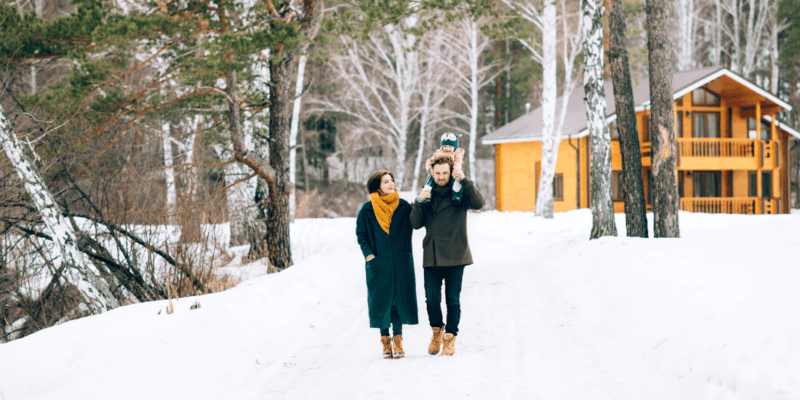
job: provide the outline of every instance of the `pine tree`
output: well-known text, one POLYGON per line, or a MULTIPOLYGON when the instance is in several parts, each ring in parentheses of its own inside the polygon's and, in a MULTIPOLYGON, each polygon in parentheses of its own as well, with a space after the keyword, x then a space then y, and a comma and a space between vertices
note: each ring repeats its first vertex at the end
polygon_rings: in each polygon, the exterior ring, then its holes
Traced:
POLYGON ((647 0, 646 7, 648 33, 650 98, 651 106, 651 126, 653 193, 652 205, 654 221, 654 237, 680 238, 678 214, 679 197, 677 191, 674 120, 672 92, 672 74, 671 51, 669 32, 669 3, 665 0, 647 0))
POLYGON ((616 121, 619 131, 623 173, 622 172, 627 236, 632 237, 648 237, 648 229, 646 215, 646 204, 644 194, 640 143, 636 126, 636 121, 626 39, 626 26, 625 17, 622 10, 622 0, 611 0, 609 16, 610 49, 609 56, 617 117, 616 121))

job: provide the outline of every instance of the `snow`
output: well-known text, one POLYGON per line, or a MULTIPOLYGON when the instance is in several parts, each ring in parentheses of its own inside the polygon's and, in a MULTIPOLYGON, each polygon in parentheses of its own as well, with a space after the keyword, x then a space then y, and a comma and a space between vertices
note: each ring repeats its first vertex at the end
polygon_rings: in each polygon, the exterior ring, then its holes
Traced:
MULTIPOLYGON (((298 220, 291 226, 296 265, 278 274, 256 276, 225 292, 174 301, 175 314, 164 314, 165 301, 128 305, 107 313, 62 324, 0 346, 0 399, 278 399, 472 398, 485 399, 800 399, 800 317, 799 264, 796 260, 800 215, 754 216, 680 214, 682 239, 603 238, 589 242, 591 211, 577 210, 545 220, 528 213, 481 212, 469 214, 469 234, 475 265, 467 267, 462 295, 462 319, 454 357, 428 356, 426 350, 430 335, 425 308, 421 263, 422 230, 413 236, 421 325, 404 327, 406 359, 381 360, 378 331, 368 327, 364 263, 355 239, 354 218, 298 220), (202 308, 189 310, 197 300, 202 308)), ((615 215, 619 233, 625 231, 624 214, 615 215)))

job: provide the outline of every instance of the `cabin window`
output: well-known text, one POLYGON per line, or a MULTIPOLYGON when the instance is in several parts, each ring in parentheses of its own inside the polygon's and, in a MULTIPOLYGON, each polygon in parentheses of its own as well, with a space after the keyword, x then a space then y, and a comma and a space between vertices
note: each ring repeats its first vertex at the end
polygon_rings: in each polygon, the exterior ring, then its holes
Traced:
POLYGON ((675 105, 678 106, 683 106, 683 97, 681 97, 676 100, 675 101, 675 105))
POLYGON ((623 178, 623 171, 612 171, 611 179, 612 189, 612 201, 622 201, 624 198, 624 194, 623 187, 624 183, 623 178))
POLYGON ((650 141, 650 135, 651 123, 649 114, 645 113, 644 115, 645 127, 645 138, 644 142, 647 143, 651 142, 650 141))
POLYGON ((646 200, 646 204, 650 205, 652 202, 653 190, 653 186, 652 171, 648 169, 647 174, 647 185, 646 200))
POLYGON ((720 97, 704 88, 700 88, 692 91, 692 105, 697 106, 720 106, 720 97))
MULTIPOLYGON (((754 117, 750 117, 747 119, 748 129, 748 138, 753 139, 757 139, 756 124, 756 120, 754 117)), ((771 136, 771 125, 768 123, 762 120, 761 125, 761 140, 769 140, 771 136)))
POLYGON ((720 112, 694 112, 692 115, 692 137, 697 138, 720 138, 720 112))
POLYGON ((755 171, 749 171, 748 174, 748 193, 749 197, 757 197, 757 172, 755 171))
POLYGON ((684 187, 685 183, 684 182, 684 172, 679 170, 678 175, 678 185, 679 197, 682 198, 684 197, 684 187))
POLYGON ((772 197, 772 172, 762 172, 762 198, 767 198, 772 197))
POLYGON ((617 127, 616 121, 609 123, 609 125, 610 135, 612 140, 618 140, 620 136, 618 126, 617 127))
POLYGON ((676 133, 674 137, 679 138, 683 137, 683 111, 678 111, 676 115, 675 125, 676 133))
POLYGON ((702 172, 693 172, 692 176, 693 180, 693 197, 697 198, 710 197, 721 197, 721 171, 704 171, 702 172))
POLYGON ((553 186, 554 192, 553 196, 555 201, 563 201, 564 193, 563 174, 555 174, 553 182, 553 186))

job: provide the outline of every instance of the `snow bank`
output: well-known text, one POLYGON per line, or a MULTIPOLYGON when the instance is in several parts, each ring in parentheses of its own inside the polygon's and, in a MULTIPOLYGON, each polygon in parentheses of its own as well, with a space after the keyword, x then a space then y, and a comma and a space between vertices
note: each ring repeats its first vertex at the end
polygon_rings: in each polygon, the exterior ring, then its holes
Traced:
MULTIPOLYGON (((424 232, 416 232, 414 242, 421 325, 404 327, 405 360, 381 360, 377 330, 368 328, 363 261, 354 237, 354 218, 297 220, 291 229, 296 266, 278 274, 255 276, 227 292, 174 301, 176 313, 158 315, 166 301, 130 305, 105 314, 69 322, 0 346, 0 399, 250 399, 500 398, 553 399, 800 399, 800 312, 799 270, 796 260, 800 215, 764 216, 725 216, 681 213, 681 239, 604 238, 588 242, 592 214, 580 209, 545 221, 526 213, 485 212, 469 214, 469 235, 476 265, 467 268, 462 296, 462 319, 454 358, 432 357, 425 352, 430 337, 422 287, 421 242, 424 232), (201 309, 189 310, 194 301, 201 302, 201 309)), ((617 215, 618 230, 624 233, 624 215, 617 215)))

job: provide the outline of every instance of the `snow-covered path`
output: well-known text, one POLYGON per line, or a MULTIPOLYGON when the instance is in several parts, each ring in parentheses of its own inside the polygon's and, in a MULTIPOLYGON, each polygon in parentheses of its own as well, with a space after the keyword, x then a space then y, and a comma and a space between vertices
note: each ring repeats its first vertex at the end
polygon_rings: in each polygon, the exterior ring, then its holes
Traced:
MULTIPOLYGON (((647 240, 621 237, 587 241, 592 217, 586 209, 544 220, 525 213, 487 212, 469 215, 470 242, 476 264, 467 268, 462 295, 462 319, 454 357, 430 356, 425 352, 430 338, 420 269, 422 231, 414 234, 420 325, 404 327, 404 360, 381 360, 378 331, 368 328, 363 262, 354 237, 355 219, 299 220, 292 228, 298 264, 283 273, 253 278, 226 292, 177 301, 175 315, 156 315, 165 302, 138 304, 58 326, 8 344, 0 344, 0 399, 377 399, 381 398, 556 399, 800 399, 800 313, 799 268, 795 252, 800 246, 800 216, 720 216, 681 213, 682 239, 647 240), (188 309, 198 299, 203 308, 188 309)), ((616 216, 620 232, 624 232, 624 215, 616 216)))

